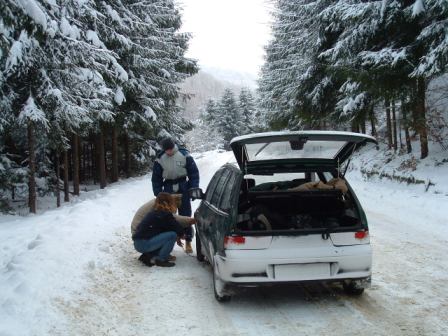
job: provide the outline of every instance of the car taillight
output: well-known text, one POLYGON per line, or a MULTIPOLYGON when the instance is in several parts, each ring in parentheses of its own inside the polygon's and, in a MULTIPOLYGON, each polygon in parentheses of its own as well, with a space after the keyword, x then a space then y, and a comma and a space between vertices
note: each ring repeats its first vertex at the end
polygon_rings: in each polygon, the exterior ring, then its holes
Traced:
POLYGON ((359 240, 366 238, 368 235, 368 231, 359 231, 355 233, 355 238, 357 239, 361 239, 359 240))
POLYGON ((245 243, 245 237, 243 236, 225 236, 224 239, 224 247, 226 247, 231 244, 240 245, 245 243))

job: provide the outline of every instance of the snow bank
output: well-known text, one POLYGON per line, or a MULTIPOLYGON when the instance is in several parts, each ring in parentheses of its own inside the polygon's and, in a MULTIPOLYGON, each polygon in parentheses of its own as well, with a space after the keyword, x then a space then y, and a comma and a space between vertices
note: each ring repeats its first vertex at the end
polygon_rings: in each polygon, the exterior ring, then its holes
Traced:
POLYGON ((448 195, 448 152, 440 147, 438 144, 430 143, 429 156, 423 160, 419 158, 418 154, 419 142, 413 140, 412 145, 416 153, 404 154, 399 155, 392 150, 387 150, 385 144, 380 144, 380 150, 368 150, 357 155, 356 154, 348 170, 361 174, 365 180, 371 180, 380 184, 385 183, 382 181, 394 180, 397 188, 401 188, 400 180, 407 190, 417 190, 437 194, 448 195))
POLYGON ((0 237, 2 244, 0 251, 0 292, 0 335, 47 335, 56 326, 63 329, 64 315, 56 309, 54 300, 69 300, 81 290, 87 280, 84 273, 90 267, 102 267, 102 261, 109 256, 108 241, 112 238, 117 227, 128 226, 137 208, 152 197, 149 176, 109 186, 106 190, 100 190, 84 194, 80 199, 75 199, 74 203, 36 216, 20 217, 7 216, 0 223, 0 237))

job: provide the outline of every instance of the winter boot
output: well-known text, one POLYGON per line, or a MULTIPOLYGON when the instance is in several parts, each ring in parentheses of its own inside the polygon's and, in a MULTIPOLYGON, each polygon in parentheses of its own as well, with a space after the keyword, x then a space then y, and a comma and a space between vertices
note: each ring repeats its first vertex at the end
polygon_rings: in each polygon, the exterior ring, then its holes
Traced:
POLYGON ((168 261, 172 262, 176 261, 176 256, 172 255, 169 255, 168 260, 168 261))
POLYGON ((153 258, 153 257, 152 253, 144 253, 139 257, 139 261, 140 261, 144 264, 149 267, 153 266, 154 264, 151 259, 153 258))
POLYGON ((190 241, 186 241, 185 248, 185 252, 188 254, 192 254, 193 252, 192 246, 190 241))
POLYGON ((169 260, 163 261, 159 259, 156 259, 155 261, 155 265, 159 266, 160 267, 171 267, 175 266, 175 263, 168 261, 169 260))

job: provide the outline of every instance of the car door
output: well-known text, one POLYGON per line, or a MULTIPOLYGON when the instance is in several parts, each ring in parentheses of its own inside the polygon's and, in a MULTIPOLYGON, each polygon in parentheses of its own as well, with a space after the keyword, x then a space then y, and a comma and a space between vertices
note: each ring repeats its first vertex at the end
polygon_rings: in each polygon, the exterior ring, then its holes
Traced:
POLYGON ((219 194, 216 200, 216 203, 212 203, 217 209, 217 214, 216 222, 213 228, 213 236, 211 237, 215 253, 223 253, 224 249, 224 241, 226 236, 233 227, 238 213, 238 209, 237 205, 238 201, 239 191, 242 179, 242 174, 240 170, 233 165, 230 164, 226 165, 227 175, 222 179, 222 185, 218 185, 216 190, 219 194))
POLYGON ((210 260, 217 250, 218 251, 222 249, 219 244, 223 241, 228 221, 230 218, 228 211, 220 207, 222 203, 226 198, 224 196, 228 187, 228 183, 231 182, 233 174, 228 168, 222 167, 213 177, 207 189, 205 200, 201 202, 201 204, 196 213, 197 225, 200 239, 202 243, 202 248, 208 259, 210 260))
POLYGON ((215 250, 213 243, 213 239, 216 226, 216 223, 220 221, 225 214, 221 213, 216 206, 219 202, 221 192, 223 189, 223 184, 228 177, 228 173, 225 168, 220 168, 212 178, 207 188, 205 198, 201 203, 196 212, 195 217, 197 220, 197 226, 199 237, 201 241, 203 253, 205 254, 208 260, 211 260, 215 250))

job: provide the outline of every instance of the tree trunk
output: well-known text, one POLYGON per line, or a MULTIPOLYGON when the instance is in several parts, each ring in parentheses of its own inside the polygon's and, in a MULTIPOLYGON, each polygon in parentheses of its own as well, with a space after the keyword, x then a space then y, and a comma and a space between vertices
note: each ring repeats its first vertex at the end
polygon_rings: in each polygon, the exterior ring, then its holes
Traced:
POLYGON ((56 195, 57 207, 60 207, 61 203, 60 190, 59 186, 60 176, 60 159, 59 152, 57 152, 56 155, 56 195))
POLYGON ((79 182, 82 183, 83 183, 84 179, 83 162, 84 156, 84 146, 81 140, 81 137, 78 136, 78 145, 79 153, 78 157, 79 167, 79 182))
POLYGON ((64 165, 64 202, 69 202, 69 167, 68 152, 65 148, 63 155, 64 165))
POLYGON ((29 208, 31 213, 37 213, 36 198, 36 193, 35 170, 36 169, 35 162, 35 144, 34 129, 34 125, 32 121, 28 121, 27 134, 28 132, 28 139, 29 161, 29 169, 28 192, 28 202, 29 208))
POLYGON ((390 103, 389 98, 385 98, 386 116, 387 133, 387 137, 388 147, 390 150, 392 147, 392 133, 391 120, 390 103))
POLYGON ((410 137, 409 126, 409 121, 407 115, 407 106, 404 101, 403 99, 402 102, 402 110, 403 126, 405 133, 405 139, 406 143, 407 151, 408 154, 412 152, 412 146, 410 137))
POLYGON ((105 188, 107 184, 106 177, 106 169, 105 154, 104 141, 104 137, 102 128, 97 136, 97 167, 99 175, 100 188, 103 189, 105 188))
POLYGON ((96 142, 97 143, 98 142, 96 138, 97 137, 96 134, 94 139, 95 143, 92 142, 91 147, 91 175, 93 179, 93 183, 96 184, 98 180, 98 176, 97 161, 98 154, 97 151, 98 151, 96 142))
POLYGON ((397 129, 399 141, 399 146, 401 152, 401 149, 403 149, 402 131, 402 123, 403 125, 402 116, 402 108, 401 106, 400 111, 401 112, 397 111, 397 129))
POLYGON ((79 195, 79 143, 79 138, 77 134, 73 134, 72 146, 73 166, 73 183, 74 195, 79 195))
POLYGON ((396 115, 395 100, 392 100, 391 104, 392 106, 392 125, 393 143, 393 147, 396 152, 398 148, 397 145, 398 140, 397 137, 397 124, 396 115))
POLYGON ((369 117, 371 125, 371 135, 375 137, 377 136, 377 134, 375 124, 375 120, 374 109, 373 104, 370 108, 369 113, 369 117))
POLYGON ((429 150, 428 149, 428 140, 426 120, 426 111, 425 102, 426 86, 425 79, 421 77, 417 79, 417 91, 415 109, 415 115, 416 119, 414 121, 416 126, 416 130, 420 137, 421 159, 427 158, 429 150))
POLYGON ((366 127, 365 122, 366 120, 365 115, 363 115, 360 121, 361 132, 364 134, 366 134, 366 127))
POLYGON ((118 134, 117 127, 114 125, 112 129, 112 174, 111 178, 112 182, 114 182, 118 181, 118 134))
POLYGON ((131 177, 130 166, 130 153, 129 142, 129 138, 127 133, 125 133, 124 137, 125 157, 125 162, 124 166, 126 175, 127 178, 131 177))

